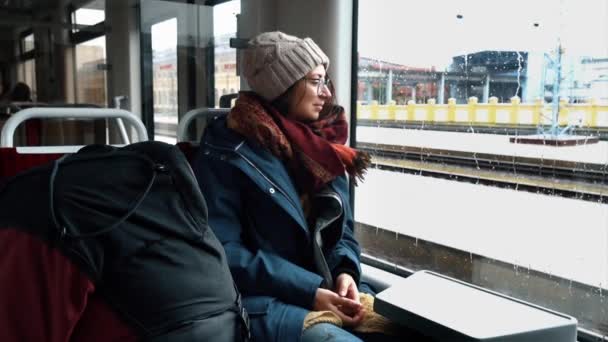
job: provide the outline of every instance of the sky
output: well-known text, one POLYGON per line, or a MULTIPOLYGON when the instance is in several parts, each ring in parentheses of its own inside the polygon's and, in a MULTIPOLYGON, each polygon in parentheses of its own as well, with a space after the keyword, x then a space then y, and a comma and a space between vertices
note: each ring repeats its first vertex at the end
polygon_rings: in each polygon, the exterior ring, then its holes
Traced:
POLYGON ((79 8, 81 9, 76 10, 76 23, 84 25, 93 25, 105 20, 105 12, 104 10, 84 8, 79 8))
POLYGON ((228 33, 236 33, 237 28, 236 25, 236 19, 235 15, 240 13, 240 0, 234 0, 218 5, 214 6, 214 34, 217 36, 228 33))
POLYGON ((434 66, 441 70, 450 64, 452 56, 487 50, 536 51, 549 52, 557 47, 559 38, 566 53, 594 57, 608 57, 608 0, 499 0, 359 0, 359 53, 363 56, 410 66, 427 67, 434 66), (456 18, 459 13, 463 19, 456 18))

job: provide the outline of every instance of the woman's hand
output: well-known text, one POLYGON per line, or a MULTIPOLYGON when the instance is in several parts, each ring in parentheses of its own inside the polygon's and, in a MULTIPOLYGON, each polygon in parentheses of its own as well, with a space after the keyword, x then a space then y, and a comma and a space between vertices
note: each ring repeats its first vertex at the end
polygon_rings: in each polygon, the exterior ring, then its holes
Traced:
POLYGON ((357 286, 357 285, 352 276, 346 273, 341 273, 336 279, 336 293, 342 297, 348 298, 360 304, 359 292, 357 286))
POLYGON ((357 326, 362 320, 364 316, 364 312, 360 303, 351 299, 345 297, 341 297, 335 292, 325 289, 320 288, 317 289, 313 308, 316 311, 331 311, 337 315, 341 319, 344 326, 357 326))

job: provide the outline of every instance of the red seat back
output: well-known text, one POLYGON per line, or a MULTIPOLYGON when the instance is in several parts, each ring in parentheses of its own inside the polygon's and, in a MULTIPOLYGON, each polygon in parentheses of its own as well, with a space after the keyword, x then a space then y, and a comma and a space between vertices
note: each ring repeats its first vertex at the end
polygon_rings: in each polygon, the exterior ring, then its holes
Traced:
POLYGON ((43 154, 31 153, 19 153, 16 148, 13 147, 9 148, 0 148, 0 185, 7 179, 23 171, 46 163, 59 158, 64 154, 58 153, 43 154))
MULTIPOLYGON (((0 148, 0 185, 5 180, 19 173, 31 168, 42 165, 46 163, 57 159, 64 155, 63 153, 19 153, 16 147, 11 147, 9 148, 0 148)), ((181 142, 176 145, 184 154, 191 164, 198 150, 198 144, 194 144, 189 142, 181 142)))
MULTIPOLYGON (((44 340, 54 342, 75 341, 103 341, 110 340, 135 341, 137 337, 133 330, 125 324, 96 292, 93 283, 67 258, 49 244, 32 235, 6 227, 0 227, 0 302, 7 305, 0 305, 0 322, 4 321, 7 326, 0 325, 0 340, 44 340)), ((0 148, 0 185, 9 178, 26 170, 60 158, 64 153, 37 154, 33 153, 19 153, 16 148, 0 148)), ((183 142, 177 145, 191 164, 199 145, 183 142)))
MULTIPOLYGON (((0 321, 7 325, 0 324, 0 341, 23 340, 42 340, 54 342, 79 341, 105 341, 110 340, 135 341, 137 338, 132 329, 125 324, 95 291, 93 284, 77 267, 56 249, 33 235, 6 227, 0 227, 0 304, 0 321)), ((16 148, 0 148, 0 187, 6 180, 19 173, 57 159, 64 155, 63 153, 19 153, 16 148)))

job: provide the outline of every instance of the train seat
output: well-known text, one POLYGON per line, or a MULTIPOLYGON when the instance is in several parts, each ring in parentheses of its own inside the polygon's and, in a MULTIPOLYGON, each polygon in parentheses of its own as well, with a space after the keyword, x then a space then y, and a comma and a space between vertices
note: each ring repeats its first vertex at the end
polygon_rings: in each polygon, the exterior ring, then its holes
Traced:
MULTIPOLYGON (((116 314, 99 294, 92 281, 70 260, 49 244, 38 237, 9 226, 0 228, 0 304, 0 322, 4 322, 0 329, 0 341, 43 340, 52 342, 77 341, 92 341, 97 342, 113 340, 128 341, 136 341, 137 337, 134 331, 116 314), (27 249, 26 258, 15 256, 24 256, 23 249, 27 249)), ((17 126, 22 122, 35 122, 46 114, 57 118, 56 113, 62 114, 63 109, 48 110, 40 112, 38 108, 33 108, 13 114, 3 123, 0 138, 0 186, 10 178, 20 173, 55 160, 68 153, 75 153, 81 146, 38 146, 12 147, 17 126)), ((139 140, 147 140, 144 125, 129 112, 110 109, 96 109, 92 114, 98 118, 107 115, 111 117, 120 117, 133 124, 137 131, 139 140)), ((74 110, 70 108, 65 112, 65 117, 92 115, 89 108, 74 110)))

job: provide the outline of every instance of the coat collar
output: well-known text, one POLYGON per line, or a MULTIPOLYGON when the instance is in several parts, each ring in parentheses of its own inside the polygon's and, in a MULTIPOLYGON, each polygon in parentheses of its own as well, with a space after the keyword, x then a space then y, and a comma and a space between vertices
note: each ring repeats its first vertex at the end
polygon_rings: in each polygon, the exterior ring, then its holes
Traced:
MULTIPOLYGON (((232 163, 246 174, 253 179, 255 183, 262 187, 265 182, 260 181, 260 176, 267 178, 271 182, 279 188, 274 190, 280 191, 287 197, 288 201, 281 200, 280 196, 272 196, 279 206, 288 212, 300 226, 308 232, 308 228, 297 191, 287 170, 283 163, 268 151, 260 146, 248 141, 241 135, 226 127, 226 120, 225 116, 219 116, 212 119, 207 125, 201 146, 215 148, 227 152, 231 152, 240 158, 231 158, 228 162, 232 163)), ((267 191, 267 188, 262 188, 262 191, 267 191)))

